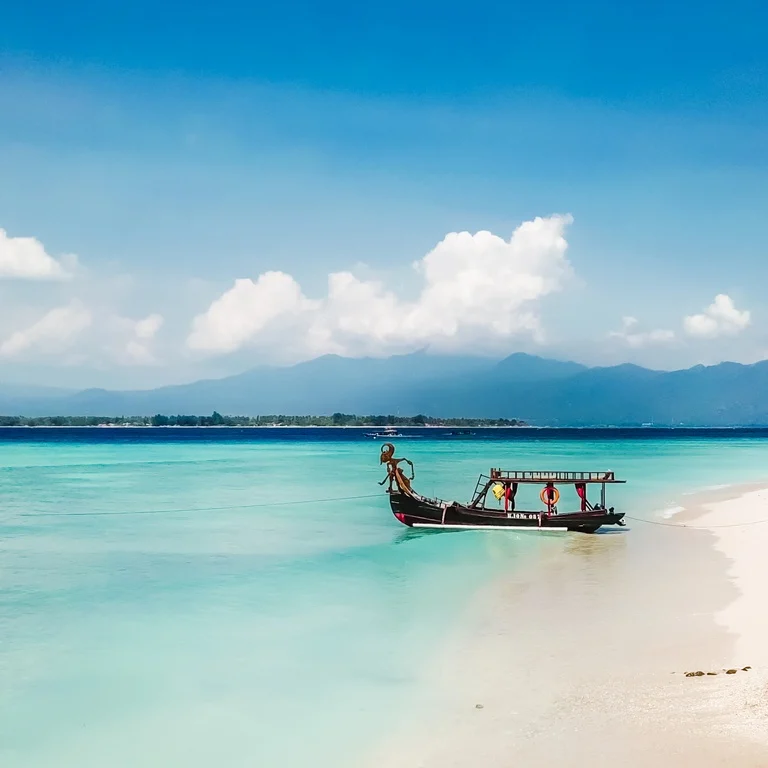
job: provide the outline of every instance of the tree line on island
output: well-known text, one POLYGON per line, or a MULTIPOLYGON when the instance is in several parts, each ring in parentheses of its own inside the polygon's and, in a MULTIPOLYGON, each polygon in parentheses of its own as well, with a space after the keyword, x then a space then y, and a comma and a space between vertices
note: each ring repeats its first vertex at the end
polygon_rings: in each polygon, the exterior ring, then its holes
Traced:
POLYGON ((53 416, 44 417, 0 416, 0 427, 237 427, 388 427, 453 427, 458 428, 481 427, 508 427, 525 426, 525 422, 515 419, 438 418, 419 414, 415 416, 377 415, 360 416, 353 414, 335 413, 329 416, 301 416, 279 415, 243 416, 225 416, 215 411, 209 416, 157 414, 153 416, 53 416))

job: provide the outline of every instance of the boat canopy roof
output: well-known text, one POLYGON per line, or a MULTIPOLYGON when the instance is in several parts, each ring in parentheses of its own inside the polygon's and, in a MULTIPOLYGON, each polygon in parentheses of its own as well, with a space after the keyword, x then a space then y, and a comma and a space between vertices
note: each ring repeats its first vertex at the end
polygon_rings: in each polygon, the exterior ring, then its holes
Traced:
POLYGON ((593 472, 561 471, 504 470, 492 468, 490 472, 490 480, 502 482, 507 482, 537 484, 546 483, 571 484, 597 483, 602 484, 610 483, 614 484, 627 482, 616 479, 613 471, 593 472))

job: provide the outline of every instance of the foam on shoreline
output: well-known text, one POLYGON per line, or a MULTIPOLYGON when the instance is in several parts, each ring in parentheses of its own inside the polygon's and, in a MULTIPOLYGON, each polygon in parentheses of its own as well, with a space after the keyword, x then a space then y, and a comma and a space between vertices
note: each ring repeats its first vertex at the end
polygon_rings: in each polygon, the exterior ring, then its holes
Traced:
POLYGON ((665 519, 670 519, 681 513, 685 511, 686 507, 674 505, 664 509, 660 512, 660 516, 665 519))

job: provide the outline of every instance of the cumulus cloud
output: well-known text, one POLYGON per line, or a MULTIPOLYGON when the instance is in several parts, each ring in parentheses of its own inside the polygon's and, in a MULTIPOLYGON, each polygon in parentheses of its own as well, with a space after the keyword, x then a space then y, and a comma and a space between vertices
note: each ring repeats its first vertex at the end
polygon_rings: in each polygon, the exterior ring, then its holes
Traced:
POLYGON ((10 237, 0 228, 0 278, 21 278, 31 280, 67 280, 66 285, 56 288, 56 293, 68 295, 69 302, 48 311, 26 328, 20 326, 19 319, 29 311, 22 298, 13 306, 13 295, 7 291, 3 302, 1 318, 9 330, 0 329, 0 358, 7 360, 20 358, 26 360, 44 357, 67 364, 86 363, 99 367, 117 364, 125 366, 155 365, 154 341, 164 322, 163 316, 155 313, 136 319, 124 316, 117 308, 135 286, 128 275, 106 275, 78 269, 76 256, 64 256, 54 260, 36 238, 10 237))
POLYGON ((53 309, 28 328, 14 333, 0 345, 0 357, 15 357, 32 350, 45 354, 55 354, 69 349, 74 341, 92 322, 92 313, 78 301, 74 301, 67 305, 53 309))
POLYGON ((636 318, 629 316, 625 316, 622 320, 622 326, 621 330, 611 332, 609 336, 613 338, 619 339, 632 348, 640 348, 654 345, 667 344, 675 340, 675 335, 673 331, 662 329, 657 329, 649 331, 641 331, 637 329, 639 322, 636 318))
POLYGON ((271 271, 263 274, 255 281, 248 279, 236 279, 234 286, 212 303, 206 313, 195 318, 187 343, 191 349, 220 353, 235 351, 261 332, 275 319, 311 309, 315 305, 305 298, 299 285, 291 276, 279 271, 271 271))
POLYGON ((135 333, 137 338, 149 340, 153 338, 163 325, 164 319, 161 315, 154 313, 140 320, 135 323, 135 333))
POLYGON ((153 365, 156 361, 156 359, 148 347, 144 344, 132 339, 125 344, 124 354, 119 357, 119 362, 128 365, 153 365))
POLYGON ((751 321, 750 311, 741 311, 736 308, 733 301, 728 295, 720 294, 715 297, 714 302, 702 313, 685 317, 683 323, 685 331, 690 336, 702 338, 714 338, 722 336, 738 334, 747 328, 751 321))
POLYGON ((126 366, 138 366, 153 365, 157 363, 153 350, 153 340, 163 324, 163 317, 158 314, 151 314, 139 320, 135 320, 118 315, 104 307, 89 308, 77 299, 68 304, 51 310, 33 324, 8 336, 0 345, 0 359, 30 359, 43 357, 70 364, 74 361, 100 366, 117 363, 126 366))
POLYGON ((137 321, 126 319, 120 319, 129 336, 122 349, 117 356, 118 362, 126 365, 154 365, 157 361, 153 352, 151 343, 164 323, 164 318, 156 312, 146 317, 137 321))
MULTIPOLYGON (((68 279, 71 275, 62 262, 55 259, 46 252, 43 246, 37 239, 30 237, 9 237, 4 229, 0 229, 0 278, 12 278, 34 280, 59 280, 68 279)), ((62 260, 72 264, 76 261, 76 257, 71 255, 62 260)))
POLYGON ((341 354, 386 354, 430 345, 440 349, 524 334, 541 341, 543 334, 537 310, 540 299, 561 289, 572 271, 566 256, 565 230, 572 220, 570 215, 555 215, 522 223, 508 240, 486 231, 450 233, 413 267, 421 288, 415 299, 406 301, 377 281, 360 279, 348 271, 329 274, 327 295, 318 301, 307 298, 296 279, 282 272, 266 272, 256 280, 240 279, 195 319, 187 343, 189 348, 213 354, 231 352, 269 337, 285 337, 306 356, 333 352, 341 354))

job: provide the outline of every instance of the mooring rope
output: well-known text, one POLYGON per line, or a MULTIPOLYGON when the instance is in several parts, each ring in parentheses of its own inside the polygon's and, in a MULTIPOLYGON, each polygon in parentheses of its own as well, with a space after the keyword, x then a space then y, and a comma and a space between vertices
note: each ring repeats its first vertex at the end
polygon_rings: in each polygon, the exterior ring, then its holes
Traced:
POLYGON ((745 527, 748 526, 768 523, 768 518, 760 520, 741 523, 722 524, 706 526, 694 526, 683 523, 671 523, 640 518, 625 515, 626 519, 649 524, 660 526, 678 528, 686 528, 692 530, 708 530, 718 528, 745 527))
POLYGON ((301 504, 310 504, 380 498, 381 494, 374 494, 340 497, 271 502, 248 504, 208 507, 138 510, 131 510, 112 512, 107 511, 77 512, 21 513, 20 517, 53 517, 86 516, 107 516, 144 515, 222 511, 240 509, 283 506, 301 504))
MULTIPOLYGON (((363 500, 382 497, 380 493, 372 494, 287 501, 265 502, 259 503, 205 507, 160 509, 130 510, 109 512, 105 511, 81 512, 55 512, 21 513, 19 517, 70 517, 150 515, 224 511, 242 509, 249 509, 284 506, 303 504, 317 504, 334 502, 363 500)), ((750 522, 698 526, 681 523, 672 523, 625 515, 625 519, 657 526, 695 530, 707 530, 719 528, 744 527, 768 523, 768 518, 750 522)))

